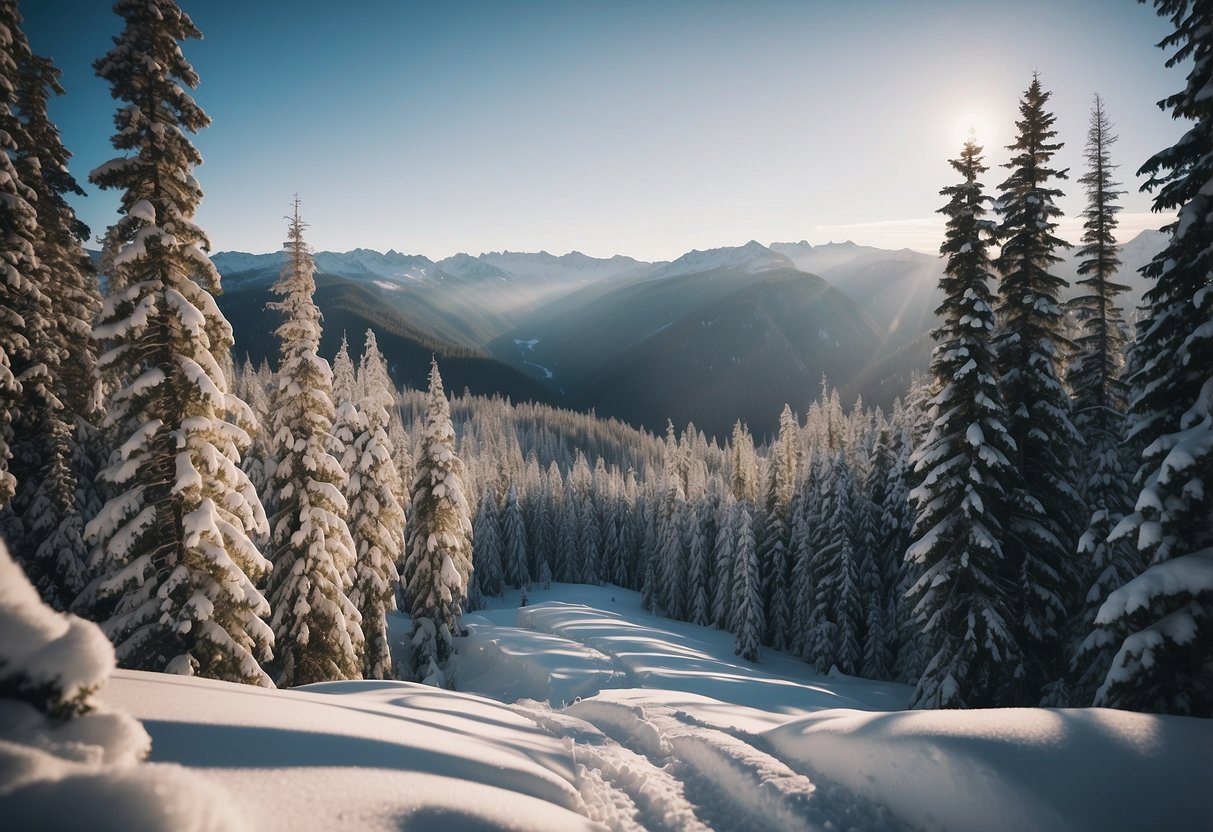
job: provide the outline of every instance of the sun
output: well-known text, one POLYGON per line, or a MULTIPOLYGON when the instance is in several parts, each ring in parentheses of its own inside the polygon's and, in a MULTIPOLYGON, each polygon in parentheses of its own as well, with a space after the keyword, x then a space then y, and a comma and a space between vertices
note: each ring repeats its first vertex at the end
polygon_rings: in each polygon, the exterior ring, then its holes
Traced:
POLYGON ((954 119, 949 135, 952 141, 957 144, 962 143, 973 137, 978 145, 989 146, 994 140, 994 122, 986 112, 976 109, 970 109, 961 112, 954 119))

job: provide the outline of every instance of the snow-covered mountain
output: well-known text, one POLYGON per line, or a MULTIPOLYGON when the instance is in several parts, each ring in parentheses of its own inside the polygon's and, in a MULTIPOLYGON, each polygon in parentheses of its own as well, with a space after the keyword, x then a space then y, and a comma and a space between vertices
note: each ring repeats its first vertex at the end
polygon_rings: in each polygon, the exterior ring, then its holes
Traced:
POLYGON ((797 268, 792 260, 783 254, 777 252, 752 239, 743 246, 690 251, 670 263, 656 267, 650 276, 654 278, 667 278, 690 274, 706 273, 724 269, 754 274, 780 268, 797 268))
POLYGON ((422 280, 434 276, 435 263, 425 256, 403 254, 392 249, 385 253, 360 248, 344 253, 322 251, 315 254, 316 267, 320 271, 336 274, 351 275, 364 274, 387 278, 422 280))
POLYGON ((545 251, 527 253, 503 251, 484 253, 474 259, 497 268, 515 277, 530 278, 553 281, 610 279, 650 271, 653 264, 642 262, 623 255, 616 255, 610 258, 595 258, 576 251, 561 256, 553 255, 545 251))
POLYGON ((793 243, 772 242, 769 247, 773 251, 787 256, 801 270, 824 277, 823 273, 848 264, 860 257, 878 254, 887 255, 895 253, 882 249, 859 245, 851 241, 845 241, 840 243, 830 242, 823 244, 813 245, 804 240, 793 243))
POLYGON ((442 272, 460 280, 489 281, 509 281, 511 277, 509 273, 486 261, 480 257, 473 257, 465 253, 459 253, 440 261, 436 264, 438 269, 442 272))

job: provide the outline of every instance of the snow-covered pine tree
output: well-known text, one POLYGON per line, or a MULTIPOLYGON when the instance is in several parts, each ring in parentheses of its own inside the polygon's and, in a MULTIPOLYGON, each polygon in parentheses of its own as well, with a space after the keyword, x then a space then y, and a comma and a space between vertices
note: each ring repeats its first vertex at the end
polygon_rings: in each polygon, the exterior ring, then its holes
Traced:
POLYGON ((789 544, 792 521, 791 508, 796 486, 800 478, 801 459, 800 430, 798 419, 786 403, 781 413, 779 432, 770 452, 767 486, 765 496, 766 522, 760 545, 759 557, 763 580, 763 597, 766 613, 765 643, 771 644, 776 650, 784 650, 788 644, 792 620, 791 606, 789 597, 791 576, 789 544))
POLYGON ((445 666, 453 650, 453 638, 462 634, 460 617, 472 570, 472 525, 462 483, 463 464, 454 451, 455 436, 438 366, 436 360, 431 363, 430 382, 420 456, 413 485, 412 507, 406 543, 408 581, 404 589, 413 620, 412 661, 413 680, 444 687, 448 681, 445 666))
POLYGON ((269 553, 274 566, 268 586, 278 653, 275 668, 278 684, 284 687, 361 677, 364 642, 359 611, 347 594, 351 586, 356 552, 347 522, 348 505, 343 493, 348 481, 339 461, 331 454, 333 416, 332 377, 329 363, 317 354, 321 336, 321 314, 313 299, 315 264, 303 234, 305 228, 296 199, 285 246, 286 259, 273 291, 283 300, 269 305, 286 317, 276 330, 281 355, 271 399, 273 468, 269 481, 276 503, 271 525, 269 553))
POLYGON ((577 498, 578 514, 580 566, 577 571, 579 582, 589 584, 602 584, 602 568, 601 553, 603 546, 600 523, 592 491, 588 490, 577 498))
POLYGON ((74 462, 82 457, 78 440, 89 441, 95 432, 93 395, 96 354, 90 327, 101 302, 90 261, 81 244, 90 234, 64 199, 67 193, 84 194, 66 167, 70 157, 47 111, 49 96, 63 93, 53 62, 31 53, 14 4, 6 3, 2 13, 10 37, 3 48, 14 63, 12 107, 4 118, 17 150, 12 160, 21 184, 30 188, 37 224, 35 245, 36 267, 26 272, 30 285, 18 300, 27 349, 17 354, 13 366, 23 390, 12 420, 12 470, 17 484, 12 503, 0 516, 0 524, 13 551, 47 604, 65 610, 83 588, 89 572, 83 530, 89 484, 81 488, 74 462))
POLYGON ((712 577, 713 581, 713 590, 711 600, 711 626, 717 629, 727 629, 732 619, 733 604, 732 600, 736 537, 736 531, 731 525, 736 500, 731 489, 725 490, 717 510, 716 523, 717 529, 712 559, 714 566, 712 577))
POLYGON ((901 561, 909 544, 908 533, 912 523, 909 514, 908 489, 905 485, 905 470, 895 438, 896 427, 882 420, 874 438, 871 467, 867 491, 868 533, 872 537, 869 551, 876 583, 874 594, 879 601, 868 605, 868 625, 865 630, 865 660, 864 675, 868 678, 890 680, 894 678, 893 664, 901 642, 900 621, 901 594, 898 590, 901 561))
POLYGON ((708 589, 708 576, 710 549, 708 519, 713 508, 706 497, 688 511, 689 529, 689 539, 687 569, 687 582, 688 602, 686 612, 688 621, 699 626, 706 626, 710 623, 708 589))
POLYGON ((731 629, 735 636, 735 653, 746 661, 755 662, 759 660, 761 634, 764 628, 760 586, 761 578, 756 544, 753 533, 753 522, 747 503, 738 501, 733 507, 733 515, 727 526, 736 534, 735 551, 736 555, 733 579, 733 616, 731 629))
MULTIPOLYGON (((32 188, 21 180, 15 164, 19 152, 16 140, 23 130, 16 111, 16 89, 10 81, 0 86, 0 196, 0 225, 4 230, 0 243, 0 396, 0 508, 7 506, 16 491, 17 481, 10 469, 13 423, 23 391, 17 374, 32 362, 31 347, 23 311, 28 293, 40 293, 32 277, 39 265, 35 250, 39 238, 38 219, 34 205, 38 199, 32 188)), ((7 35, 0 43, 0 78, 11 79, 16 76, 19 25, 20 17, 14 0, 0 2, 0 26, 7 35)))
POLYGON ((1095 704, 1155 712, 1213 716, 1213 497, 1213 208, 1213 99, 1207 94, 1213 83, 1213 8, 1184 0, 1155 0, 1155 10, 1175 27, 1159 46, 1175 50, 1166 63, 1169 67, 1191 60, 1185 88, 1162 101, 1175 118, 1194 122, 1176 144, 1154 155, 1140 171, 1150 175, 1145 187, 1156 191, 1154 210, 1179 210, 1167 247, 1142 271, 1157 282, 1147 293, 1148 316, 1139 329, 1131 411, 1133 438, 1145 445, 1135 508, 1113 532, 1113 540, 1136 533, 1137 549, 1150 566, 1108 597, 1097 614, 1095 639, 1118 650, 1095 704))
POLYGON ((356 382, 359 392, 359 432, 351 447, 353 463, 349 471, 349 505, 347 522, 356 550, 355 578, 349 597, 360 613, 364 642, 362 676, 369 679, 389 679, 392 668, 387 629, 386 614, 396 610, 396 590, 400 583, 396 564, 404 550, 405 516, 397 497, 402 491, 387 430, 395 400, 395 391, 373 331, 368 329, 356 382))
POLYGON ((570 483, 566 482, 563 489, 563 496, 559 504, 558 526, 556 530, 556 542, 552 567, 554 580, 562 582, 575 582, 580 560, 579 543, 580 539, 578 505, 575 494, 570 483))
MULTIPOLYGON (((343 333, 341 342, 332 365, 332 399, 334 407, 333 423, 331 431, 332 441, 330 452, 341 464, 349 478, 356 463, 353 446, 357 437, 365 427, 362 412, 362 391, 358 382, 356 369, 349 354, 347 336, 343 333)), ((352 499, 353 491, 346 490, 347 502, 352 499)))
POLYGON ((528 564, 528 548, 527 533, 516 487, 512 483, 507 492, 505 507, 502 516, 502 546, 505 580, 516 588, 523 588, 531 583, 528 564))
POLYGON ((687 518, 687 506, 681 480, 676 471, 671 470, 668 474, 658 519, 658 548, 656 552, 658 585, 657 598, 666 615, 674 619, 685 620, 688 601, 687 593, 688 583, 685 540, 685 525, 687 518))
POLYGON ((116 599, 113 612, 104 625, 124 666, 268 685, 270 680, 257 662, 270 659, 273 634, 262 619, 270 609, 254 585, 270 567, 249 538, 265 530, 266 520, 261 503, 237 461, 248 444, 247 433, 227 418, 237 412, 249 423, 253 414, 228 388, 223 368, 230 363, 231 329, 213 299, 221 279, 205 253, 207 238, 192 218, 202 194, 190 171, 202 160, 184 133, 203 129, 210 121, 183 87, 196 87, 199 78, 181 53, 178 42, 201 34, 173 0, 119 0, 113 7, 126 23, 112 50, 93 65, 99 76, 110 83, 113 97, 127 103, 115 115, 114 148, 128 154, 101 165, 89 177, 97 186, 120 191, 122 218, 107 232, 104 261, 110 288, 92 335, 106 348, 101 363, 116 381, 108 400, 108 424, 120 442, 114 463, 101 473, 116 494, 86 528, 102 573, 89 594, 116 599))
POLYGON ((1002 275, 998 310, 1000 330, 995 342, 996 366, 1015 448, 1010 458, 1019 473, 1019 483, 1012 494, 1013 506, 1003 553, 1017 573, 1018 586, 1013 624, 1024 664, 1019 685, 1007 688, 1002 704, 1037 705, 1047 687, 1062 676, 1064 654, 1060 628, 1077 604, 1076 543, 1087 520, 1077 488, 1077 464, 1074 451, 1082 442, 1070 419, 1071 401, 1059 378, 1060 350, 1068 346, 1061 334, 1062 312, 1057 299, 1067 282, 1050 271, 1060 258, 1055 251, 1065 244, 1054 234, 1061 211, 1053 201, 1062 194, 1052 183, 1067 173, 1049 166, 1061 143, 1055 141, 1054 116, 1045 109, 1050 96, 1035 75, 1020 102, 1017 139, 1008 148, 1014 156, 1004 165, 1012 174, 1000 185, 998 238, 1002 248, 995 264, 1002 275))
POLYGON ((730 443, 730 489, 735 499, 741 501, 748 501, 752 504, 757 499, 758 487, 758 480, 753 442, 746 426, 739 419, 734 425, 730 443))
POLYGON ((1073 398, 1074 424, 1086 443, 1078 454, 1084 477, 1080 489, 1091 518, 1077 546, 1083 564, 1080 587, 1086 590, 1081 614, 1072 621, 1070 693, 1058 704, 1089 705, 1108 671, 1112 657, 1110 650, 1080 651, 1103 601, 1139 571, 1137 554, 1127 539, 1109 544, 1106 538, 1132 508, 1125 444, 1126 385, 1121 376, 1125 326, 1116 297, 1129 288, 1114 281, 1120 263, 1115 236, 1120 184, 1113 181, 1110 148, 1116 140, 1101 97, 1094 98, 1085 151, 1087 170, 1079 180, 1087 195, 1078 284, 1086 289, 1069 304, 1083 331, 1075 340, 1079 352, 1070 365, 1068 379, 1073 398))
POLYGON ((924 479, 912 494, 918 513, 907 558, 922 566, 923 573, 910 592, 931 657, 915 691, 911 706, 922 708, 994 706, 999 703, 1019 662, 1011 597, 1017 576, 1004 555, 1008 501, 1019 480, 1011 459, 1016 448, 1006 429, 1007 415, 995 377, 991 344, 994 321, 987 244, 993 224, 983 218, 988 200, 977 177, 986 171, 979 148, 971 138, 951 165, 964 179, 940 192, 950 200, 941 211, 948 218, 941 253, 948 261, 940 284, 944 298, 936 313, 943 319, 932 335, 936 341, 931 368, 940 389, 931 402, 932 426, 922 446, 914 454, 914 465, 924 479))
POLYGON ((473 532, 473 552, 474 582, 484 596, 501 596, 504 584, 503 548, 501 529, 495 497, 490 489, 485 488, 472 524, 473 532))
POLYGON ((800 602, 806 609, 800 610, 800 619, 805 630, 803 650, 805 659, 824 674, 836 663, 836 629, 832 614, 834 600, 824 579, 829 567, 829 549, 837 544, 830 518, 837 509, 838 499, 834 469, 835 455, 824 442, 816 447, 814 454, 814 468, 809 492, 804 502, 806 514, 805 524, 810 531, 806 543, 809 556, 807 586, 812 593, 800 602))
MULTIPOLYGON (((810 526, 810 505, 812 490, 808 477, 798 486, 791 510, 792 521, 789 542, 791 573, 789 593, 790 629, 787 650, 807 661, 809 653, 809 632, 814 583, 813 569, 814 559, 811 547, 812 534, 810 526)), ((811 457, 809 465, 810 470, 815 470, 816 464, 811 457)))
MULTIPOLYGON (((267 515, 273 513, 273 504, 268 486, 268 472, 272 465, 269 403, 268 388, 252 365, 246 360, 238 374, 237 391, 242 400, 247 402, 257 423, 257 429, 251 437, 252 441, 248 450, 241 458, 241 467, 248 477, 255 491, 260 495, 267 515)), ((268 542, 263 534, 254 539, 264 549, 268 542)))
MULTIPOLYGON (((830 468, 830 499, 823 521, 823 543, 816 548, 816 568, 813 577, 815 588, 814 605, 825 609, 832 635, 831 664, 847 675, 858 675, 862 659, 862 631, 864 619, 864 606, 861 596, 861 577, 859 556, 854 543, 853 483, 844 452, 839 449, 830 468)), ((828 670, 823 661, 818 667, 828 670)))

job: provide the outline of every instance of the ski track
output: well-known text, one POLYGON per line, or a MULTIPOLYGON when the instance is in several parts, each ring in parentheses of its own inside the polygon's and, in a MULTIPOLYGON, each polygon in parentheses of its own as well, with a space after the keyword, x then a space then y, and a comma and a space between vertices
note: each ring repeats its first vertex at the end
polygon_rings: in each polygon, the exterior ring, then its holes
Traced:
MULTIPOLYGON (((817 775, 795 770, 773 755, 762 740, 741 730, 717 728, 667 704, 634 699, 614 701, 607 694, 580 700, 557 712, 546 703, 519 701, 514 708, 569 745, 577 764, 579 786, 588 818, 620 832, 642 829, 696 832, 700 830, 769 830, 773 832, 817 832, 821 830, 902 830, 906 828, 881 807, 817 775)), ((630 664, 600 639, 580 638, 573 627, 558 634, 606 653, 629 683, 639 683, 630 664)), ((533 618, 525 618, 526 625, 544 632, 533 618)))

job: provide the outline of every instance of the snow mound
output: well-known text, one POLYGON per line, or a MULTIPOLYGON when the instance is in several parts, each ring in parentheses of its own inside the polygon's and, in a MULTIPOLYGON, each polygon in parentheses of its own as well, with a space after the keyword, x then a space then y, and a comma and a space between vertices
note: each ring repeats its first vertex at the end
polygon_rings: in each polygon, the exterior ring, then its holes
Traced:
POLYGON ((98 626, 79 617, 59 613, 44 604, 34 588, 0 541, 0 691, 58 716, 90 709, 90 695, 116 665, 113 647, 98 626))
POLYGON ((1079 830, 1213 829, 1213 752, 1213 723, 1207 720, 1159 716, 1100 709, 993 709, 964 711, 927 711, 877 714, 848 711, 822 712, 769 730, 763 736, 776 754, 799 770, 823 775, 882 805, 913 826, 935 830, 1079 830))
POLYGON ((209 783, 176 767, 141 765, 151 745, 147 731, 128 715, 99 708, 93 694, 115 668, 114 650, 96 624, 46 607, 0 541, 0 816, 3 829, 88 829, 97 832, 132 830, 202 832, 245 829, 242 816, 209 783))
POLYGON ((571 750, 504 704, 474 696, 403 682, 339 682, 275 691, 209 680, 119 670, 101 693, 105 702, 126 708, 141 719, 153 738, 152 760, 177 763, 204 772, 243 803, 251 826, 261 831, 347 828, 365 830, 432 829, 513 829, 567 831, 594 828, 584 816, 571 750))

